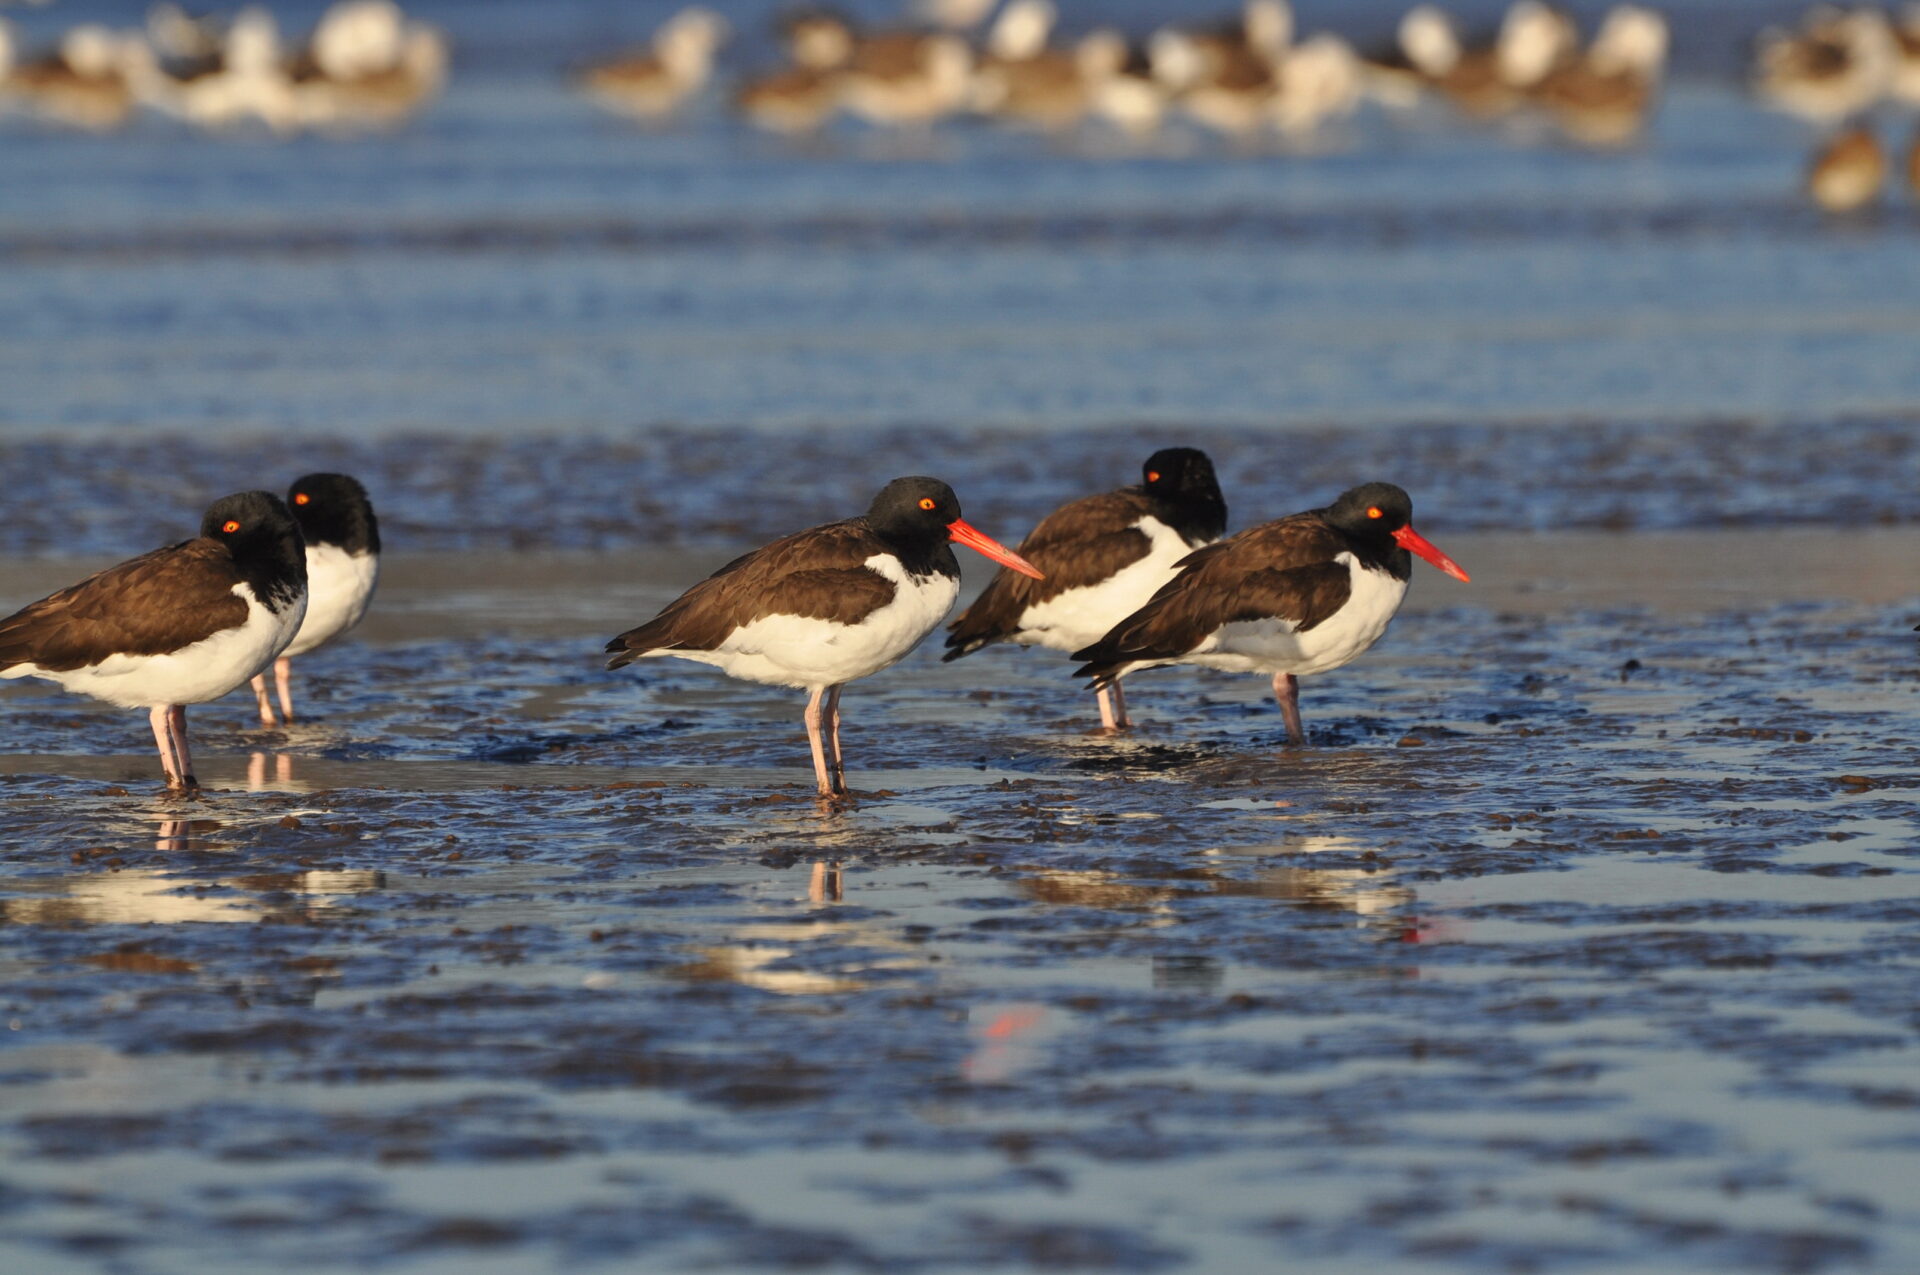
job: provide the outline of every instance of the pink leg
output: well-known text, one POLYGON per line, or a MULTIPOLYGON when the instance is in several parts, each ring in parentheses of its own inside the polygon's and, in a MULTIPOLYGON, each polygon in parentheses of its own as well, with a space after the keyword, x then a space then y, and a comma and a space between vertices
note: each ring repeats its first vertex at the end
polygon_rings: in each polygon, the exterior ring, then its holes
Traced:
POLYGON ((291 705, 290 680, 291 664, 290 658, 283 656, 276 660, 274 667, 279 702, 284 720, 291 723, 294 715, 291 705))
POLYGON ((163 705, 155 705, 150 711, 150 722, 169 788, 176 788, 182 786, 176 766, 176 761, 171 739, 169 708, 163 705))
POLYGON ((813 902, 839 901, 843 898, 842 871, 839 864, 817 861, 812 864, 808 894, 809 900, 813 902))
POLYGON ((256 695, 259 718, 263 726, 272 727, 278 724, 269 694, 266 676, 264 672, 252 678, 251 686, 256 695))
POLYGON ((829 774, 822 731, 824 723, 823 700, 827 688, 817 687, 812 690, 804 716, 815 770, 819 794, 823 796, 830 796, 835 793, 829 774))
POLYGON ((825 710, 830 724, 831 738, 832 770, 837 792, 844 794, 847 790, 840 737, 840 717, 839 704, 843 685, 835 685, 828 690, 825 705, 825 710))
POLYGON ((1296 676, 1286 673, 1276 673, 1273 678, 1272 687, 1286 726, 1289 744, 1299 746, 1307 742, 1298 707, 1298 680, 1296 676))
POLYGON ((184 787, 191 789, 199 787, 197 779, 192 772, 191 754, 188 741, 185 706, 175 705, 169 709, 169 728, 174 747, 178 769, 184 787))
POLYGON ((1113 691, 1117 688, 1117 684, 1097 688, 1096 696, 1101 716, 1101 726, 1103 730, 1111 732, 1117 730, 1117 722, 1113 707, 1113 691))
POLYGON ((1112 685, 1113 696, 1116 710, 1117 724, 1120 729, 1132 729, 1134 725, 1127 708, 1122 681, 1116 680, 1112 685))

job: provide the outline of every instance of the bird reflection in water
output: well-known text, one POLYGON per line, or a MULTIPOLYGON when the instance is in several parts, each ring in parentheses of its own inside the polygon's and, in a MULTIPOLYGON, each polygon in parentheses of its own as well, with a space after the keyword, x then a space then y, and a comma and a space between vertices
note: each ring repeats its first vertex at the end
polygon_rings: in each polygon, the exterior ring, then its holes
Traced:
POLYGON ((259 791, 270 787, 287 787, 293 784, 293 759, 290 754, 255 751, 250 754, 246 783, 248 791, 259 791), (273 776, 269 780, 270 762, 273 776))
POLYGON ((961 1074, 967 1080, 978 1083, 992 1083, 1005 1080, 1036 1065, 1042 1057, 1042 1047, 1050 1036, 1050 1009, 1044 1004, 1024 1002, 1012 1004, 977 1006, 969 1011, 970 1032, 976 1039, 975 1046, 961 1064, 961 1074))
POLYGON ((222 821, 211 819, 187 819, 168 818, 160 820, 155 829, 154 850, 160 852, 188 852, 227 849, 225 845, 206 840, 211 835, 217 833, 226 826, 222 821))
POLYGON ((843 898, 843 876, 839 862, 817 861, 812 864, 808 892, 809 900, 816 903, 825 902, 840 902, 843 898))
POLYGON ((269 791, 312 792, 318 787, 311 779, 301 779, 296 775, 295 756, 287 752, 254 751, 249 756, 246 785, 248 791, 269 791))
MULTIPOLYGON (((1172 925, 1179 920, 1174 905, 1179 896, 1191 894, 1272 899, 1313 909, 1353 914, 1357 924, 1383 939, 1418 942, 1436 935, 1405 911, 1417 900, 1413 890, 1395 882, 1392 868, 1319 868, 1280 866, 1267 868, 1248 878, 1205 867, 1173 884, 1135 882, 1109 871, 1044 871, 1019 880, 1018 889, 1040 902, 1146 913, 1147 926, 1172 925)), ((1207 852, 1210 856, 1292 855, 1317 851, 1355 852, 1365 848, 1349 837, 1301 835, 1274 845, 1207 852)), ((1162 969, 1156 961, 1156 985, 1189 987, 1212 986, 1220 981, 1202 969, 1162 969)))
MULTIPOLYGON (((0 900, 0 921, 16 924, 139 924, 252 923, 267 920, 300 923, 322 920, 339 909, 336 900, 385 888, 384 872, 358 869, 244 873, 210 876, 142 868, 107 867, 99 871, 56 878, 28 878, 6 884, 9 893, 19 896, 0 900)), ((211 839, 228 826, 217 820, 165 818, 156 824, 154 849, 169 854, 218 852, 230 848, 211 839)))
POLYGON ((1157 990, 1187 993, 1210 993, 1218 990, 1225 978, 1225 967, 1218 959, 1209 956, 1185 954, 1154 955, 1152 962, 1153 987, 1157 990))
MULTIPOLYGON (((867 920, 839 920, 831 913, 814 913, 787 919, 769 919, 735 928, 726 935, 728 943, 696 945, 688 949, 695 959, 672 970, 671 976, 690 981, 724 981, 786 995, 813 995, 862 990, 894 971, 921 968, 926 960, 921 950, 883 925, 867 920), (805 946, 826 942, 837 945, 832 972, 797 968, 794 962, 805 957, 805 946), (841 953, 848 947, 857 948, 857 955, 841 953)), ((838 860, 819 860, 809 863, 806 899, 810 904, 839 903, 844 897, 843 870, 838 860)))

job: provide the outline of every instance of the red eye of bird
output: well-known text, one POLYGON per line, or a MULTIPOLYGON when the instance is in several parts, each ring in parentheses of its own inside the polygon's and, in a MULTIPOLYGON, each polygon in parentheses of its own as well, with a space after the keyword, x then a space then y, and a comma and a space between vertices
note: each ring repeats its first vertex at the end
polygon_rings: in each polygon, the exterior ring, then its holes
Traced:
POLYGON ((1369 507, 1366 512, 1369 519, 1379 519, 1383 517, 1383 511, 1378 507, 1369 507))
POLYGON ((303 506, 310 503, 310 496, 305 493, 296 493, 294 497, 294 503, 303 506))
POLYGON ((921 510, 930 511, 936 509, 937 503, 933 498, 923 497, 918 503, 921 510))
POLYGON ((1152 483, 1160 481, 1161 477, 1160 473, 1156 471, 1149 471, 1147 475, 1147 482, 1152 483))
POLYGON ((222 529, 223 533, 230 534, 236 533, 241 527, 240 521, 235 520, 229 520, 223 524, 222 529))

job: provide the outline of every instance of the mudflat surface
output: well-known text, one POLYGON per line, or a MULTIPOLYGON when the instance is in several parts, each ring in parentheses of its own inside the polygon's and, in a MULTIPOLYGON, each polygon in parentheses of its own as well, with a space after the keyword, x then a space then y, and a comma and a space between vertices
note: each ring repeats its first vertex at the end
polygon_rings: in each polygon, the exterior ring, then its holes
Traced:
MULTIPOLYGON (((192 529, 213 497, 338 468, 373 490, 392 553, 376 608, 354 640, 301 662, 296 726, 259 731, 242 696, 192 711, 204 798, 165 800, 144 723, 32 683, 0 682, 0 1271, 126 1275, 388 1270, 456 1275, 538 1271, 1764 1273, 1920 1271, 1920 907, 1913 788, 1919 781, 1920 225, 1908 201, 1826 219, 1797 193, 1816 131, 1747 102, 1736 87, 1753 31, 1804 6, 1673 0, 1677 75, 1645 140, 1614 154, 1575 152, 1528 124, 1480 130, 1435 109, 1363 112, 1302 145, 1232 146, 1178 121, 1153 141, 1031 137, 964 122, 909 140, 851 127, 790 146, 730 122, 717 91, 665 130, 605 119, 554 72, 649 33, 681 0, 419 0, 458 51, 448 95, 408 128, 363 139, 208 137, 152 120, 98 139, 0 120, 0 611, 192 529), (1133 480, 1151 450, 1205 447, 1240 528, 1384 478, 1411 490, 1420 527, 1475 574, 1467 587, 1421 570, 1401 619, 1376 651, 1304 688, 1312 748, 1288 751, 1260 681, 1169 670, 1136 679, 1137 736, 1090 736, 1091 707, 1051 655, 995 649, 947 666, 926 649, 846 695, 852 806, 815 805, 795 697, 668 660, 608 675, 597 647, 742 546, 859 509, 892 476, 941 475, 978 526, 1011 542, 1060 500, 1133 480)), ((1301 28, 1384 39, 1407 0, 1300 4, 1301 28)), ((132 21, 122 0, 12 8, 28 51, 80 20, 132 21)), ((1165 0, 1068 0, 1062 33, 1164 22, 1165 0)), ((737 0, 728 75, 770 62, 770 0, 737 0)), ((319 0, 278 0, 284 31, 304 31, 319 0)))
MULTIPOLYGON (((282 731, 251 728, 243 696, 192 713, 206 797, 159 797, 144 724, 29 682, 4 685, 0 866, 0 1266, 37 1271, 630 1268, 880 1270, 1908 1271, 1920 1262, 1920 1216, 1908 1171, 1917 1146, 1920 672, 1912 633, 1920 563, 1912 530, 1453 536, 1426 530, 1476 574, 1469 587, 1421 570, 1403 617, 1376 651, 1303 690, 1313 747, 1288 751, 1259 679, 1167 670, 1135 679, 1136 737, 1088 735, 1090 706, 1050 655, 997 648, 945 665, 928 648, 848 692, 846 744, 858 800, 842 811, 815 805, 794 697, 668 660, 619 676, 598 670, 592 648, 724 553, 398 555, 362 638, 301 662, 298 691, 311 718, 282 731)), ((8 602, 71 576, 69 561, 0 572, 8 602)))

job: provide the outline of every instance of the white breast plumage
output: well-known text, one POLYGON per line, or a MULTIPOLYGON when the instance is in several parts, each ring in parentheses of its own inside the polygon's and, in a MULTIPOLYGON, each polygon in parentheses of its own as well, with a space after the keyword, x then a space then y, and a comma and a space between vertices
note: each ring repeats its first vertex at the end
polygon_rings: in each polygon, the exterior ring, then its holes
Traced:
POLYGON ((1201 644, 1187 662, 1233 671, 1307 675, 1338 668, 1368 649, 1383 635, 1405 595, 1408 583, 1384 570, 1365 567, 1348 551, 1333 559, 1350 570, 1350 597, 1335 613, 1304 632, 1297 631, 1292 621, 1276 617, 1227 623, 1201 644))
POLYGON ((944 620, 958 596, 959 580, 946 574, 910 575, 893 554, 870 556, 862 565, 896 585, 893 599, 854 624, 788 615, 766 616, 738 628, 717 648, 710 651, 679 650, 660 652, 720 667, 734 677, 769 684, 805 688, 838 685, 867 676, 897 662, 911 651, 944 620))
POLYGON ((285 654, 290 657, 306 654, 354 627, 363 619, 378 581, 378 555, 370 553, 350 554, 336 544, 309 544, 306 549, 309 597, 306 619, 285 654))
POLYGON ((277 614, 260 603, 248 585, 240 582, 231 591, 248 604, 245 622, 171 652, 154 655, 112 654, 90 666, 67 671, 49 671, 29 663, 6 669, 4 677, 37 676, 56 682, 64 688, 125 708, 204 703, 223 697, 269 666, 293 639, 306 614, 306 594, 295 597, 277 614))
POLYGON ((1020 631, 1011 638, 1014 642, 1071 652, 1096 642, 1117 624, 1145 604, 1161 586, 1173 577, 1175 565, 1203 543, 1191 543, 1156 517, 1145 516, 1133 526, 1150 541, 1147 555, 1094 585, 1064 591, 1046 601, 1028 607, 1020 616, 1020 631))

